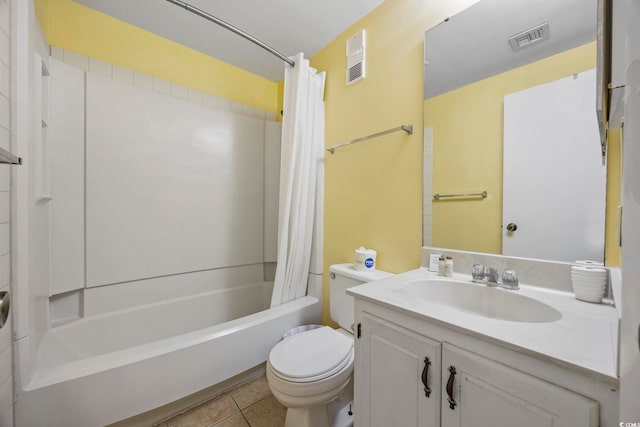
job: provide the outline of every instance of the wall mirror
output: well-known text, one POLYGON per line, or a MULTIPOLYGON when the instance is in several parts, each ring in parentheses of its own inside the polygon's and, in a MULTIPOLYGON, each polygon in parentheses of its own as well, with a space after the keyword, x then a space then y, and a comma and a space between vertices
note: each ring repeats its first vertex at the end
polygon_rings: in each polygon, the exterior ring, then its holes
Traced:
POLYGON ((602 161, 596 113, 595 81, 597 0, 482 0, 425 32, 424 125, 425 129, 423 245, 532 258, 572 261, 580 259, 604 260, 606 180, 606 167, 602 161))

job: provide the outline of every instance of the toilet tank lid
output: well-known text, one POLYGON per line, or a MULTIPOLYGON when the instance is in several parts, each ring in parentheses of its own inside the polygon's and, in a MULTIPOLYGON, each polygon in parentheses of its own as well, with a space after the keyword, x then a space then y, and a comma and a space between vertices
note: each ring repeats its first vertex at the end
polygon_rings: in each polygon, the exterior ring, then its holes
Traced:
POLYGON ((368 282, 376 280, 380 280, 395 275, 392 273, 380 270, 370 271, 358 271, 353 268, 354 264, 352 263, 344 263, 342 264, 334 264, 329 267, 329 272, 337 274, 353 279, 364 282, 368 282))

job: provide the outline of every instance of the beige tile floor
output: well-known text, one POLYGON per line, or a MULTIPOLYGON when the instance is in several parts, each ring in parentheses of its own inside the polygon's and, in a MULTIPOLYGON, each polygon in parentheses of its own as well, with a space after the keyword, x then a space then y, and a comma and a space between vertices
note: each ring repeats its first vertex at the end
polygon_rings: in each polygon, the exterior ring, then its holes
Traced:
POLYGON ((174 417, 162 423, 157 427, 283 427, 287 410, 272 395, 265 377, 261 377, 238 387, 190 410, 174 417))

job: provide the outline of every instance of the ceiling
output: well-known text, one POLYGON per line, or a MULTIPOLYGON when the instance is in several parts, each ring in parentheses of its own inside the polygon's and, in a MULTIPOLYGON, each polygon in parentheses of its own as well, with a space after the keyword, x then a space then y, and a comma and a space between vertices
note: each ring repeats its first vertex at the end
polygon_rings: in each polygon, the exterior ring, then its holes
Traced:
POLYGON ((494 75, 567 50, 595 40, 596 36, 597 8, 597 0, 482 0, 447 20, 425 32, 425 99, 494 75), (550 38, 515 52, 511 48, 507 38, 545 22, 549 24, 550 38))
MULTIPOLYGON (((183 0, 189 4, 221 19, 260 40, 286 56, 292 56, 303 51, 307 59, 312 56, 352 25, 381 4, 383 0, 183 0)), ((74 0, 79 3, 235 66, 273 81, 280 81, 283 77, 283 61, 234 33, 165 0, 74 0)))

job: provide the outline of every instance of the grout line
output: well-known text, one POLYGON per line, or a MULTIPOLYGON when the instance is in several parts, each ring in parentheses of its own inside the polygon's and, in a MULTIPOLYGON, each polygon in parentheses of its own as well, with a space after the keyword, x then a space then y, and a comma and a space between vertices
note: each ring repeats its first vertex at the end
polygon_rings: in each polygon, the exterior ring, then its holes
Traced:
POLYGON ((223 418, 217 421, 213 424, 212 424, 207 427, 213 427, 217 426, 221 424, 230 418, 238 414, 239 413, 244 419, 244 416, 240 410, 239 410, 235 412, 234 412, 226 417, 223 418))
POLYGON ((234 398, 230 391, 224 394, 228 394, 232 401, 235 405, 238 410, 239 411, 243 410, 242 409, 238 403, 234 398))
POLYGON ((240 412, 245 421, 249 427, 252 427, 251 424, 248 419, 245 415, 243 411, 241 410, 240 412))

